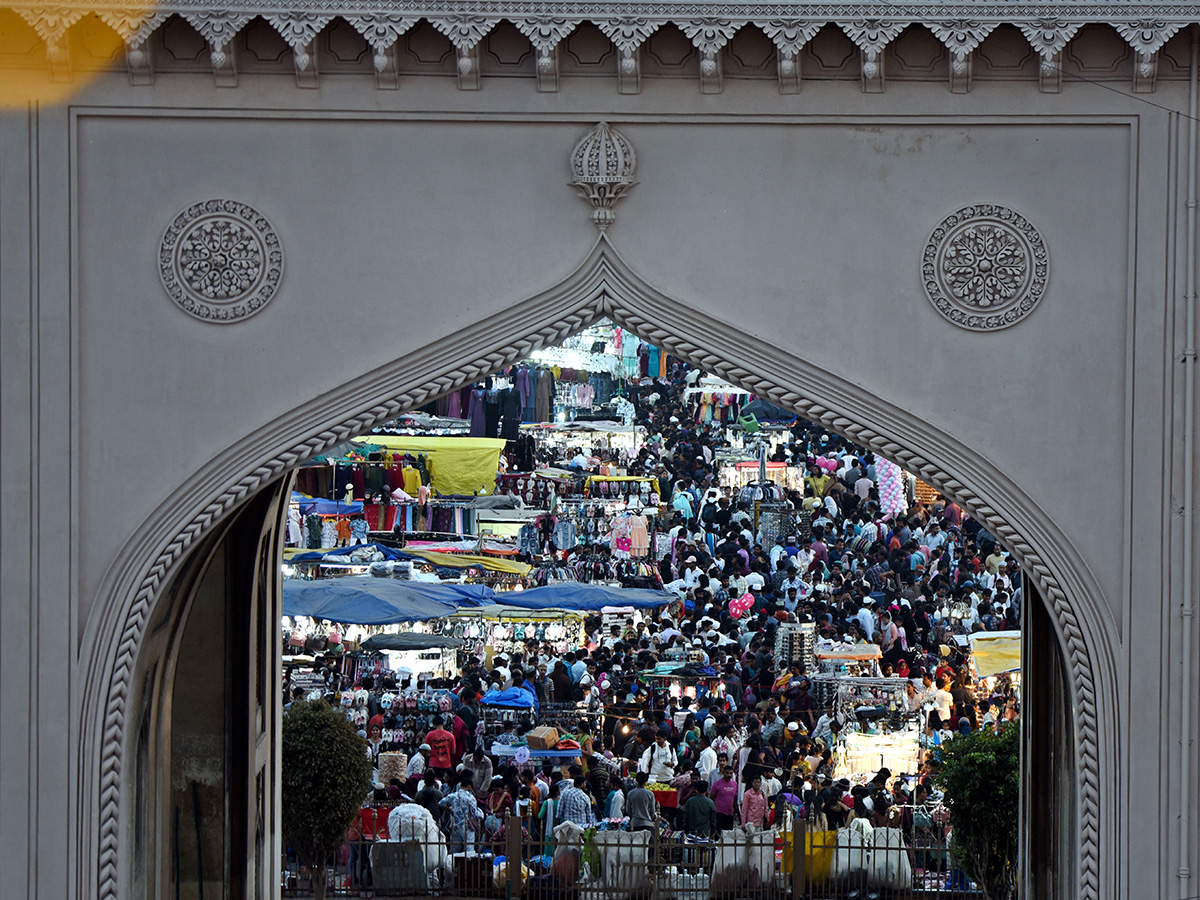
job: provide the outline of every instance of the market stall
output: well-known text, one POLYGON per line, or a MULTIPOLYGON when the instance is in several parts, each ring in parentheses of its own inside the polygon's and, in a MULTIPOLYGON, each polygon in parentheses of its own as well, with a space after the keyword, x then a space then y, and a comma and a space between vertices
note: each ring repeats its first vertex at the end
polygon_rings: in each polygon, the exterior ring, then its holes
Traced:
POLYGON ((629 452, 636 449, 638 432, 635 426, 627 425, 614 421, 603 421, 594 420, 585 422, 560 422, 522 425, 522 433, 530 433, 544 446, 559 451, 559 455, 572 448, 581 447, 585 449, 629 452))
MULTIPOLYGON (((463 640, 462 654, 480 656, 489 667, 495 656, 524 650, 524 642, 529 639, 550 643, 555 653, 561 655, 586 643, 584 624, 586 612, 559 609, 525 608, 495 604, 470 609, 461 610, 432 626, 443 634, 448 634, 463 640)), ((506 602, 520 596, 524 591, 513 591, 498 596, 506 602)))
POLYGON ((455 436, 399 435, 369 435, 353 439, 358 443, 376 448, 392 456, 379 461, 378 465, 392 465, 398 457, 422 457, 429 476, 428 484, 437 495, 469 496, 492 493, 499 464, 499 457, 506 444, 505 440, 498 438, 478 438, 455 436))
POLYGON ((978 632, 970 635, 971 659, 976 677, 987 678, 1010 672, 1019 672, 1021 665, 1021 633, 1017 631, 1001 631, 999 632, 978 632))
POLYGON ((751 396, 750 392, 742 388, 715 377, 708 376, 700 379, 698 383, 684 391, 684 399, 694 410, 694 415, 697 422, 706 424, 715 420, 720 422, 735 423, 742 408, 749 400, 751 396))
POLYGON ((832 707, 837 718, 845 724, 833 749, 835 774, 840 777, 871 776, 884 766, 897 773, 918 771, 920 763, 920 716, 908 711, 906 694, 907 680, 898 678, 862 677, 834 674, 816 674, 810 679, 814 696, 823 707, 832 707))
POLYGON ((919 732, 915 729, 878 734, 874 733, 849 732, 839 737, 836 750, 833 755, 835 777, 846 777, 854 781, 871 778, 883 767, 896 774, 913 774, 918 772, 921 766, 922 752, 919 742, 919 732))
MULTIPOLYGON (((725 679, 713 668, 702 663, 698 654, 691 659, 661 662, 653 668, 639 673, 638 677, 651 687, 651 709, 655 704, 655 693, 664 694, 673 700, 685 697, 695 701, 698 705, 702 702, 715 703, 719 706, 724 707, 725 679)), ((685 656, 691 651, 683 651, 685 656)))
POLYGON ((370 636, 361 643, 361 650, 384 653, 389 662, 388 669, 398 672, 403 671, 413 675, 425 675, 436 678, 451 678, 459 673, 456 651, 462 647, 463 641, 457 638, 436 634, 407 633, 381 633, 370 636))
POLYGON ((593 498, 630 500, 645 506, 657 505, 660 494, 659 480, 653 477, 620 475, 588 475, 585 487, 585 496, 593 498))
POLYGON ((882 658, 882 652, 878 645, 833 643, 825 640, 817 641, 814 658, 823 674, 835 674, 870 677, 881 677, 879 662, 882 658))
MULTIPOLYGON (((729 490, 739 490, 752 482, 759 480, 762 469, 758 460, 752 459, 743 459, 721 467, 720 473, 720 485, 729 490)), ((804 491, 804 470, 800 467, 776 461, 766 461, 765 466, 766 479, 772 481, 788 490, 804 491)))
POLYGON ((562 469, 544 467, 528 472, 509 472, 498 474, 496 482, 496 494, 519 497, 526 507, 538 510, 550 509, 559 500, 583 496, 583 485, 587 476, 562 469))

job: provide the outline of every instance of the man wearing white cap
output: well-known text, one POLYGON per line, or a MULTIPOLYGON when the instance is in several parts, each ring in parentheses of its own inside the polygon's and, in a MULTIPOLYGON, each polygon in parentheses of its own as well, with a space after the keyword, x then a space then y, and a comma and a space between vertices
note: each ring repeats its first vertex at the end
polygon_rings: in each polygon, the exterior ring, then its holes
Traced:
POLYGON ((680 636, 681 632, 676 629, 670 619, 664 618, 662 621, 662 629, 657 636, 660 642, 664 645, 668 643, 673 637, 680 636))
POLYGON ((762 793, 769 799, 775 797, 782 789, 782 781, 779 779, 783 776, 783 771, 780 767, 775 769, 765 771, 762 776, 762 793))
POLYGON ((410 778, 420 778, 427 767, 429 756, 431 752, 431 746, 426 743, 422 743, 419 748, 419 752, 413 755, 410 759, 407 766, 406 775, 410 778))
POLYGON ((766 580, 759 570, 757 562, 752 562, 750 573, 745 576, 745 580, 750 590, 763 590, 765 586, 766 580))

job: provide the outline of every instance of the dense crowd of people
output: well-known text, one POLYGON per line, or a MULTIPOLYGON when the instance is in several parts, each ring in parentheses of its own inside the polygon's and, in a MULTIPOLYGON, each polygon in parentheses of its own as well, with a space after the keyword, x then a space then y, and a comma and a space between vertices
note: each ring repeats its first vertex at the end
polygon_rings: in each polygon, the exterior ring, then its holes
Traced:
MULTIPOLYGON (((911 834, 914 809, 936 795, 938 747, 956 736, 1016 718, 1019 706, 1005 677, 988 693, 973 683, 965 634, 1019 629, 1023 574, 1014 558, 952 499, 885 512, 881 504, 875 455, 800 419, 774 437, 771 458, 803 469, 803 488, 784 492, 790 518, 773 541, 756 528, 752 506, 720 486, 718 459, 729 432, 723 424, 697 422, 683 395, 695 372, 676 363, 666 379, 649 379, 631 396, 647 441, 633 453, 617 458, 589 447, 570 447, 562 464, 580 467, 619 462, 632 474, 654 475, 660 484, 660 522, 670 539, 657 563, 663 586, 678 598, 658 614, 603 626, 599 615, 587 621, 587 643, 561 654, 531 636, 520 651, 490 658, 471 657, 448 688, 454 700, 423 735, 409 735, 406 776, 377 784, 374 801, 414 803, 428 810, 455 850, 502 845, 508 828, 519 827, 552 848, 557 824, 617 823, 630 830, 666 828, 704 838, 732 828, 767 828, 782 815, 819 820, 831 830, 857 820, 896 821, 911 834), (775 633, 786 623, 813 623, 818 637, 845 646, 878 646, 880 675, 905 681, 906 712, 917 724, 924 753, 918 771, 894 774, 885 769, 858 785, 835 775, 838 736, 863 726, 815 696, 811 670, 798 659, 775 659, 775 633), (481 696, 516 687, 529 691, 539 704, 575 702, 583 716, 576 731, 578 755, 569 760, 517 762, 492 752, 496 745, 518 744, 536 723, 532 715, 496 735, 484 735, 481 696), (641 675, 663 661, 682 657, 721 680, 721 689, 674 697, 641 675), (745 613, 733 607, 747 597, 745 613)), ((365 736, 372 757, 401 746, 382 738, 394 716, 377 703, 392 683, 366 685, 371 699, 365 736)), ((581 548, 552 548, 565 560, 581 548)))

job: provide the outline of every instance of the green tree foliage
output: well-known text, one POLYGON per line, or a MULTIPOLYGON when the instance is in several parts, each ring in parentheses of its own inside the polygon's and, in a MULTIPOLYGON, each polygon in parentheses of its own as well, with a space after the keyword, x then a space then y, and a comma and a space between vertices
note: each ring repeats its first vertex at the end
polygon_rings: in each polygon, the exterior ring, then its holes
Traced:
POLYGON ((366 754, 367 745, 343 713, 321 700, 293 704, 282 720, 282 825, 284 839, 310 867, 317 900, 324 898, 328 871, 325 864, 339 849, 355 816, 371 788, 371 763, 366 754))
POLYGON ((989 728, 957 737, 943 745, 939 782, 951 811, 951 851, 953 859, 982 890, 988 900, 1011 900, 1015 893, 1018 869, 1017 854, 1018 850, 1020 779, 1020 732, 1018 723, 1003 725, 997 734, 989 728))

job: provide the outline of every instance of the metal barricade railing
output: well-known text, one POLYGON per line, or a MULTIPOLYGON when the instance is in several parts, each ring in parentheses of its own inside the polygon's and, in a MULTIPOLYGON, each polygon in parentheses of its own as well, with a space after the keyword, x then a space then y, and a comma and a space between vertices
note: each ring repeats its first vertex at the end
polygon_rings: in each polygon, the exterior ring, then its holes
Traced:
MULTIPOLYGON (((739 829, 706 839, 677 832, 566 829, 557 839, 542 834, 538 823, 511 815, 491 840, 473 836, 468 845, 456 845, 438 829, 402 829, 398 841, 381 831, 377 838, 348 842, 329 867, 327 897, 483 897, 511 900, 779 900, 859 900, 921 898, 932 900, 979 900, 981 893, 951 861, 946 828, 908 809, 899 827, 825 829, 814 822, 778 814, 779 830, 747 833, 739 829)), ((312 897, 311 880, 296 859, 284 859, 283 897, 312 897)))
POLYGON ((983 895, 951 859, 948 832, 943 823, 937 823, 921 808, 895 807, 899 812, 888 827, 844 827, 833 830, 811 821, 799 821, 791 835, 794 845, 791 891, 794 900, 873 900, 880 897, 938 900, 977 900, 983 895))

